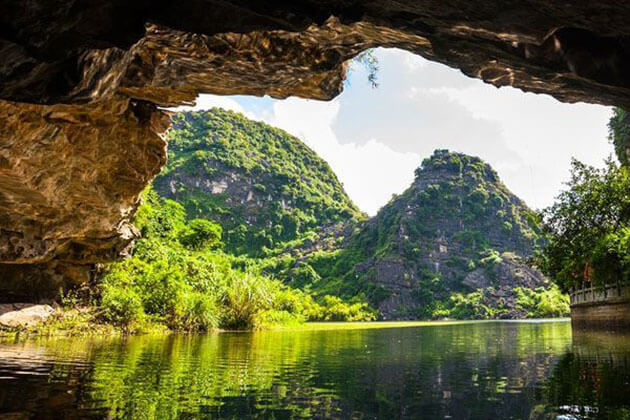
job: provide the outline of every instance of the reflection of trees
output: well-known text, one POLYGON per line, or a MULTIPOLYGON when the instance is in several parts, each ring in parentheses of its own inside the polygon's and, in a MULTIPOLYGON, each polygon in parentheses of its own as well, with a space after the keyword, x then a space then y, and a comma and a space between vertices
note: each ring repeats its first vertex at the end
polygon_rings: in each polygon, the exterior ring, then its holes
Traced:
POLYGON ((547 394, 548 404, 554 407, 564 407, 587 418, 591 417, 617 419, 630 419, 630 334, 609 333, 590 331, 574 331, 572 351, 563 356, 553 371, 547 386, 547 394))
MULTIPOLYGON (((74 395, 63 402, 65 408, 90 410, 108 407, 105 412, 113 416, 131 418, 166 418, 206 416, 210 418, 294 418, 299 417, 334 418, 445 418, 486 418, 490 412, 497 418, 527 418, 533 406, 540 402, 540 384, 546 380, 558 356, 564 353, 570 341, 570 326, 566 323, 535 324, 481 323, 438 327, 394 329, 241 333, 201 336, 133 337, 125 341, 102 341, 62 340, 45 344, 47 363, 53 376, 41 380, 62 385, 74 395), (82 362, 65 363, 68 359, 82 362)), ((43 398, 39 407, 51 404, 50 398, 43 398)), ((4 386, 0 381, 0 396, 4 386)), ((31 346, 41 352, 42 347, 31 346)))
POLYGON ((527 325, 499 324, 493 323, 456 326, 436 329, 432 328, 382 331, 366 342, 373 352, 351 358, 343 372, 329 372, 337 376, 334 381, 348 410, 369 414, 376 413, 383 418, 443 418, 448 415, 454 418, 486 418, 490 412, 496 418, 526 418, 536 399, 536 388, 548 375, 558 355, 565 351, 569 338, 569 326, 565 324, 527 325))
POLYGON ((90 397, 106 402, 112 414, 133 418, 142 418, 149 412, 149 418, 175 418, 184 414, 204 413, 217 416, 239 418, 246 416, 267 417, 271 415, 287 415, 310 416, 318 413, 323 417, 332 417, 336 411, 333 393, 318 389, 311 382, 314 372, 314 366, 309 356, 309 350, 330 346, 358 347, 357 335, 347 334, 341 342, 324 343, 322 333, 267 333, 172 337, 162 340, 137 338, 130 341, 126 352, 117 354, 118 359, 113 362, 117 369, 111 369, 112 359, 106 350, 95 357, 95 370, 93 380, 97 387, 90 397))

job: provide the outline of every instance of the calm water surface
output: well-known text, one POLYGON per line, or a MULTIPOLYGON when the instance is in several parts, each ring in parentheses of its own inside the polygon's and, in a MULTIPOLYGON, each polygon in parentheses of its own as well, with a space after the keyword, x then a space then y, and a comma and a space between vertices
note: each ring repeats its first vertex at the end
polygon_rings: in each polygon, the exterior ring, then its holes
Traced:
POLYGON ((126 339, 52 339, 0 344, 0 419, 41 418, 184 418, 236 419, 255 418, 288 419, 296 418, 382 419, 584 419, 589 418, 630 419, 630 336, 572 332, 568 322, 525 323, 521 322, 495 322, 386 329, 228 333, 200 336, 134 337, 126 339))

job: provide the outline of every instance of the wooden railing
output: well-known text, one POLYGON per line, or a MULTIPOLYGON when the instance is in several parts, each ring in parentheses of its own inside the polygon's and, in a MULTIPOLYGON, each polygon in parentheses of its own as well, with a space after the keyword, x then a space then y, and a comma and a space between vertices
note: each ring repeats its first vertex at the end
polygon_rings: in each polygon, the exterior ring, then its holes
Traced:
POLYGON ((586 287, 578 289, 572 289, 570 292, 570 305, 576 305, 603 302, 625 298, 630 298, 630 286, 624 286, 617 284, 613 285, 609 285, 597 287, 586 287))

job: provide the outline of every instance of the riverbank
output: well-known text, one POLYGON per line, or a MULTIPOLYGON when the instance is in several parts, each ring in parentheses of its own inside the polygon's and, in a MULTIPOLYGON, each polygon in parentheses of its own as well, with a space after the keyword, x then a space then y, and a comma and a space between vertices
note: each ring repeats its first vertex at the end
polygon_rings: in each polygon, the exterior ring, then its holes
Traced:
POLYGON ((382 321, 360 322, 309 322, 296 326, 273 326, 269 329, 279 331, 316 331, 339 330, 400 328, 423 327, 436 327, 443 326, 488 323, 535 323, 558 322, 570 322, 570 318, 562 317, 564 318, 532 318, 508 320, 500 319, 474 320, 442 320, 408 321, 382 321))
POLYGON ((255 328, 240 329, 214 328, 208 331, 180 330, 169 329, 164 323, 158 320, 146 318, 123 327, 102 321, 97 308, 85 307, 78 307, 68 308, 58 307, 44 320, 10 328, 5 326, 0 329, 0 338, 7 339, 16 339, 36 337, 98 337, 148 335, 193 334, 198 335, 231 332, 272 331, 312 331, 377 329, 444 326, 498 322, 535 323, 570 321, 569 318, 524 319, 506 320, 489 319, 485 320, 454 320, 450 319, 438 320, 375 321, 351 322, 344 321, 310 322, 268 322, 264 324, 260 324, 255 328))
POLYGON ((146 319, 124 326, 116 325, 102 321, 97 308, 85 306, 80 306, 68 308, 59 306, 54 308, 48 305, 18 304, 22 308, 12 312, 5 312, 2 317, 10 315, 11 323, 0 323, 0 338, 17 338, 63 336, 73 337, 82 336, 99 336, 103 337, 114 336, 148 334, 167 334, 171 332, 167 327, 157 322, 146 319))

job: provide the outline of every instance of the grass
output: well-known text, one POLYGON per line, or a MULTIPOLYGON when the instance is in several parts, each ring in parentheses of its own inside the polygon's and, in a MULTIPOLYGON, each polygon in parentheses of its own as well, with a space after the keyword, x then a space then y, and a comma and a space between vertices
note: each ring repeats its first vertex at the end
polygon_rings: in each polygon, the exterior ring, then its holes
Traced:
POLYGON ((552 322, 568 322, 571 318, 552 318, 548 319, 533 319, 511 320, 450 320, 428 321, 384 321, 362 322, 309 322, 299 325, 282 326, 282 325, 270 327, 274 331, 305 331, 338 330, 369 329, 396 328, 421 327, 432 327, 450 325, 457 325, 499 322, 506 323, 529 323, 552 322))

